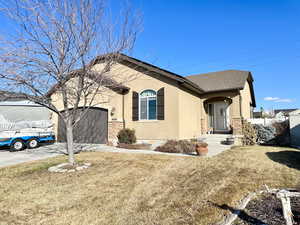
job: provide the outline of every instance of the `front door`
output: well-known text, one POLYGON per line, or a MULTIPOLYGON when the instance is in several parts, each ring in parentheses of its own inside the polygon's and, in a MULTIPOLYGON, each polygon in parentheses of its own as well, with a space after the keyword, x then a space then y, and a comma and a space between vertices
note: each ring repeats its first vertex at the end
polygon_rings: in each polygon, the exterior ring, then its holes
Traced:
POLYGON ((227 122, 228 116, 228 104, 224 102, 217 102, 215 103, 214 104, 214 131, 218 132, 219 131, 228 131, 228 126, 227 122))

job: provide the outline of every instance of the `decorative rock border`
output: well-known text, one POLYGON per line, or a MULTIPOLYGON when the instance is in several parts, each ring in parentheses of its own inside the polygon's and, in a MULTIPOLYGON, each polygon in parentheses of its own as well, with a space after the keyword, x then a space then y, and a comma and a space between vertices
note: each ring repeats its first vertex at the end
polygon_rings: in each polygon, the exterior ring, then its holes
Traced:
POLYGON ((83 170, 88 168, 93 164, 89 163, 84 163, 80 165, 74 166, 75 167, 71 169, 67 169, 63 167, 71 165, 68 163, 63 163, 55 166, 53 166, 48 168, 48 171, 51 172, 59 173, 74 172, 83 170))
POLYGON ((235 211, 230 213, 229 215, 225 216, 225 218, 221 221, 215 224, 218 225, 232 225, 235 220, 237 219, 240 214, 242 210, 244 210, 250 201, 255 197, 262 194, 267 193, 275 193, 280 189, 270 189, 265 185, 266 190, 262 190, 255 192, 250 193, 239 202, 241 203, 237 206, 235 211))

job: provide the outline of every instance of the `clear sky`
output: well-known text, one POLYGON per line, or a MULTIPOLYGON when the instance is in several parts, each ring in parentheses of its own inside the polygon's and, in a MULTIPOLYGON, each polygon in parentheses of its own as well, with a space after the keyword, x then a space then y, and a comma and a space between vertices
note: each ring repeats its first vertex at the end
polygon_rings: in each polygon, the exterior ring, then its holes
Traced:
MULTIPOLYGON (((184 76, 189 75, 229 69, 250 70, 255 78, 254 86, 258 110, 262 105, 265 109, 278 108, 300 108, 300 0, 128 0, 131 4, 143 13, 143 30, 138 38, 132 56, 184 76)), ((4 17, 0 15, 0 31, 10 31, 12 28, 9 23, 4 17)), ((111 0, 113 5, 122 2, 119 0, 111 0)))
POLYGON ((255 80, 254 84, 258 110, 262 106, 266 109, 287 108, 300 107, 300 0, 195 0, 132 0, 133 4, 141 10, 144 16, 143 32, 138 37, 133 56, 184 76, 186 75, 230 69, 248 70, 252 72, 255 80))

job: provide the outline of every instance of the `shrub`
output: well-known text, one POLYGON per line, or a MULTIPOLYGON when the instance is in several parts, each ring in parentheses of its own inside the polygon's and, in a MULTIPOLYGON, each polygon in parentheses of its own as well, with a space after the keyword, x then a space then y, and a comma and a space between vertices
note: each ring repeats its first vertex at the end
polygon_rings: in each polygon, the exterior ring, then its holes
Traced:
POLYGON ((247 122, 248 121, 243 121, 242 130, 243 136, 244 136, 242 140, 243 145, 255 145, 257 140, 257 135, 256 131, 251 123, 247 122))
POLYGON ((289 120, 288 120, 281 122, 277 122, 273 123, 274 128, 275 126, 276 132, 275 143, 280 146, 289 146, 290 144, 290 133, 289 120))
POLYGON ((266 126, 259 124, 254 124, 253 126, 256 131, 257 135, 257 143, 262 144, 271 144, 275 137, 276 133, 276 129, 272 126, 266 126))
POLYGON ((272 124, 273 126, 276 130, 276 136, 285 134, 288 130, 289 132, 289 120, 286 120, 282 122, 276 122, 272 124))
POLYGON ((123 129, 119 131, 117 136, 118 140, 119 143, 130 144, 132 144, 136 142, 135 130, 131 130, 131 129, 126 128, 124 129, 123 129))
POLYGON ((155 150, 155 151, 173 153, 190 153, 195 152, 195 143, 191 141, 185 140, 178 140, 180 141, 172 140, 168 140, 164 145, 160 146, 158 146, 155 150))

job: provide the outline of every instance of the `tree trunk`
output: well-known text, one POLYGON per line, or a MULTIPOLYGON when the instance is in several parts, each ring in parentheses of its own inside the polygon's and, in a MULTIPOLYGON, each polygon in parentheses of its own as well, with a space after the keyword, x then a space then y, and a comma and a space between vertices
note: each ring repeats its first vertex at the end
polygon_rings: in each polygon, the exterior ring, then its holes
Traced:
POLYGON ((73 138, 73 132, 72 121, 69 119, 68 119, 66 124, 66 128, 67 144, 68 160, 71 165, 73 165, 75 164, 74 151, 74 147, 73 143, 74 145, 73 138))

